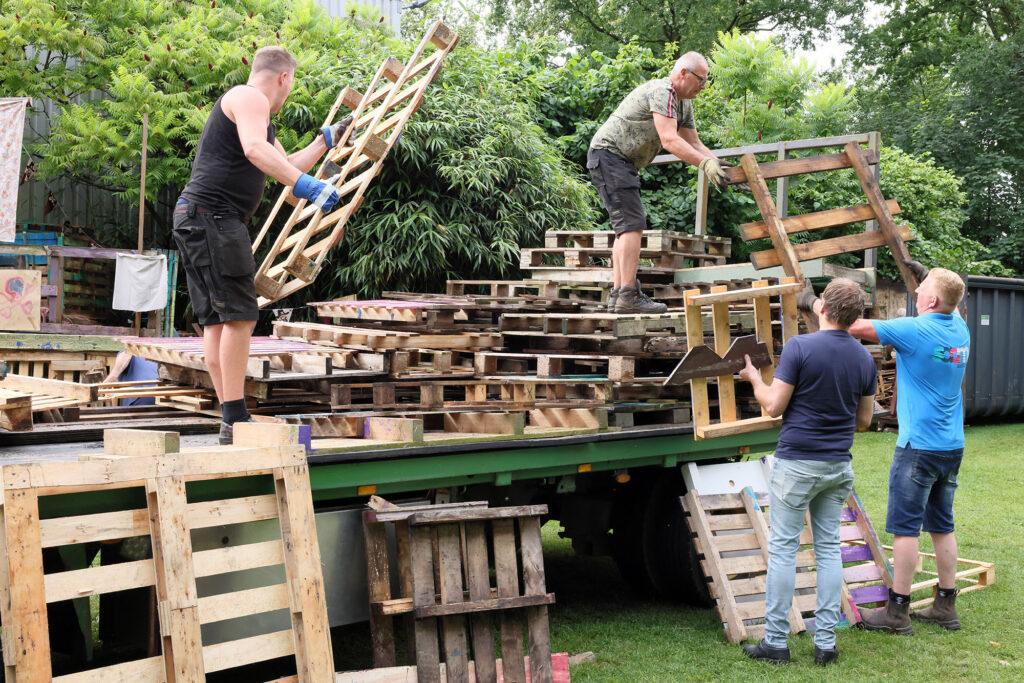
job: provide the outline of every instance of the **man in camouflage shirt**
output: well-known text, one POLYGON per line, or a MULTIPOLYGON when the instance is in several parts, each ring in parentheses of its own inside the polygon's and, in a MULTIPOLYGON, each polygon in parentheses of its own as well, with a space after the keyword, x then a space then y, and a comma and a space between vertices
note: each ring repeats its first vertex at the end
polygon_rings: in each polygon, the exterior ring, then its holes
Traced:
POLYGON ((697 52, 688 52, 677 61, 668 77, 649 81, 634 89, 596 133, 588 150, 587 167, 609 215, 616 236, 612 252, 614 280, 608 307, 616 313, 661 313, 668 307, 647 298, 637 286, 636 273, 639 261, 642 231, 648 226, 640 194, 638 171, 646 167, 663 148, 690 164, 699 167, 720 190, 727 182, 723 166, 698 138, 693 115, 692 101, 706 85, 709 69, 706 59, 697 52))

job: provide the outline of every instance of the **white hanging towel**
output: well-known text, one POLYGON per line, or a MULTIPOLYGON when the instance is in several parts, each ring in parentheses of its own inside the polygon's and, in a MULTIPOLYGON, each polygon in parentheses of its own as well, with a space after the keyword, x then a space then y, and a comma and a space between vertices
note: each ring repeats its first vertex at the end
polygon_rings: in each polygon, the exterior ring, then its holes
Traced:
POLYGON ((17 203, 20 175, 21 150, 25 124, 25 113, 29 98, 0 98, 0 242, 11 242, 15 241, 17 203))
POLYGON ((112 308, 138 312, 161 310, 166 307, 168 296, 168 275, 166 255, 143 255, 117 253, 116 258, 116 268, 112 308))

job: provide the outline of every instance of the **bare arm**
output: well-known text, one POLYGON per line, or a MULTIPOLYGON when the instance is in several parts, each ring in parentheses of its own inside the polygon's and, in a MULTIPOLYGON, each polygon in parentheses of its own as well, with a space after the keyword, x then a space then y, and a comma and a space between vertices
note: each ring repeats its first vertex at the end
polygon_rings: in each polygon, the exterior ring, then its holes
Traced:
POLYGON ((700 140, 696 129, 690 128, 680 128, 678 131, 679 136, 692 147, 705 156, 715 156, 713 152, 704 145, 700 140))
POLYGON ((225 113, 236 125, 240 142, 247 159, 262 171, 284 185, 293 186, 302 173, 299 168, 292 165, 283 150, 267 141, 267 128, 269 124, 270 108, 269 103, 264 95, 254 88, 239 87, 232 90, 221 101, 225 113))
MULTIPOLYGON (((698 148, 693 145, 681 136, 677 129, 678 124, 675 118, 656 113, 652 114, 663 148, 693 166, 697 166, 706 156, 713 156, 697 139, 698 148)), ((696 138, 696 132, 693 130, 693 137, 696 138)), ((693 129, 682 129, 688 131, 693 129)))
POLYGON ((879 338, 874 326, 870 320, 861 318, 855 321, 851 326, 848 331, 850 335, 856 338, 874 343, 879 343, 879 338))
POLYGON ((122 374, 126 369, 130 362, 132 357, 129 353, 123 351, 118 353, 108 375, 101 383, 108 383, 117 382, 122 374))
POLYGON ((289 163, 304 173, 308 172, 327 149, 322 135, 317 134, 312 142, 304 148, 289 155, 288 156, 279 141, 275 140, 275 146, 282 155, 285 155, 289 163))
POLYGON ((784 413, 793 394, 794 386, 775 377, 771 385, 766 384, 762 379, 759 370, 754 367, 750 360, 749 355, 745 355, 746 365, 738 374, 741 378, 750 382, 753 386, 755 398, 771 417, 778 417, 784 413))
POLYGON ((859 402, 856 414, 856 431, 862 432, 867 430, 870 425, 874 413, 875 395, 869 396, 862 396, 859 402))

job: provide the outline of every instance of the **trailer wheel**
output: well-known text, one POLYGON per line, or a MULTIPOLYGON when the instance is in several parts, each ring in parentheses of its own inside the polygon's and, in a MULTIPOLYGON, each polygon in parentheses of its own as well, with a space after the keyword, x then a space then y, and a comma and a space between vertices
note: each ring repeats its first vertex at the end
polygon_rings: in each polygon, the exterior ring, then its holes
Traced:
POLYGON ((713 606, 708 584, 702 572, 679 499, 685 489, 678 471, 636 482, 618 507, 613 534, 614 556, 624 578, 639 591, 702 607, 713 606))

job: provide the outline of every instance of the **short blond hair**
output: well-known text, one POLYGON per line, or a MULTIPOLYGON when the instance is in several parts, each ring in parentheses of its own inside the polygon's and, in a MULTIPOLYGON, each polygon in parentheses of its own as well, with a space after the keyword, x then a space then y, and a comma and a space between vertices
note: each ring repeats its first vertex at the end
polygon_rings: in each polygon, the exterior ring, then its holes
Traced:
POLYGON ((964 294, 965 285, 961 277, 954 272, 943 268, 931 268, 928 276, 934 284, 936 293, 942 303, 944 309, 949 309, 944 312, 952 312, 960 302, 964 294))
POLYGON ((855 282, 847 278, 835 278, 827 286, 822 294, 824 312, 831 321, 844 329, 848 329, 856 320, 862 316, 864 308, 864 297, 861 287, 855 282))
POLYGON ((254 55, 251 72, 256 73, 262 71, 266 71, 278 74, 285 72, 293 73, 297 65, 297 61, 283 46, 268 46, 258 49, 254 55))

